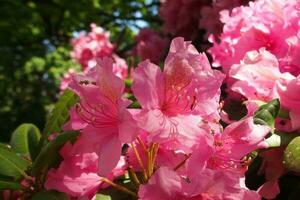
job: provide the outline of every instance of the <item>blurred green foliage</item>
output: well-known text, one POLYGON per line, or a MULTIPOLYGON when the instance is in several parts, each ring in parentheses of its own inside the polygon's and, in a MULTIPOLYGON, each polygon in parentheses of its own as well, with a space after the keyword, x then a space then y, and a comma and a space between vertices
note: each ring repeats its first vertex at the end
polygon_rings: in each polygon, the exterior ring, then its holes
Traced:
POLYGON ((60 78, 65 71, 69 68, 80 68, 69 56, 70 47, 70 41, 73 35, 81 31, 89 31, 89 25, 93 22, 103 27, 111 32, 111 40, 118 45, 117 52, 121 55, 133 45, 133 37, 137 30, 146 25, 156 28, 162 23, 157 15, 159 3, 159 0, 70 0, 0 0, 0 112, 0 141, 8 141, 13 130, 21 123, 35 123, 42 131, 47 113, 47 111, 56 100, 59 94, 59 89, 60 78))

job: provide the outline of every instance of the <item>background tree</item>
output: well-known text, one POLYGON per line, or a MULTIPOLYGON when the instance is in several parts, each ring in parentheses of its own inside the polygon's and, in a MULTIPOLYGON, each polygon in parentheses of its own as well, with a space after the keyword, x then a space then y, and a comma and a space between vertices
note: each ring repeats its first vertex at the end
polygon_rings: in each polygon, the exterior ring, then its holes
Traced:
POLYGON ((0 14, 0 121, 2 125, 0 128, 0 141, 7 141, 15 127, 24 122, 30 122, 35 124, 42 129, 48 111, 51 107, 52 103, 57 99, 59 92, 59 84, 61 75, 69 68, 77 65, 70 57, 69 53, 70 49, 70 41, 78 32, 89 30, 89 25, 93 22, 111 32, 111 41, 117 44, 117 52, 121 55, 133 45, 133 38, 139 29, 145 26, 156 27, 161 23, 157 13, 158 13, 159 0, 88 0, 79 0, 75 1, 69 0, 1 0, 0 14))

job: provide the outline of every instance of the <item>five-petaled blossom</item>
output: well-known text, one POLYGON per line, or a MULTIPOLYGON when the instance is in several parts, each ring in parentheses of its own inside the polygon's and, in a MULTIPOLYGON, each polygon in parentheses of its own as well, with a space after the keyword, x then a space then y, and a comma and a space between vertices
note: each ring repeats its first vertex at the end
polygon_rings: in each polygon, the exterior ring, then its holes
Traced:
POLYGON ((82 136, 91 141, 90 150, 96 153, 99 157, 99 174, 105 176, 116 166, 120 158, 122 146, 123 144, 134 140, 138 130, 132 115, 127 108, 130 103, 131 102, 121 97, 124 90, 124 84, 122 80, 114 74, 112 70, 113 64, 111 59, 106 58, 100 60, 97 66, 84 74, 74 75, 72 81, 69 85, 72 90, 78 95, 80 99, 76 106, 71 109, 70 114, 70 121, 63 127, 66 129, 77 130, 81 130, 82 136))
POLYGON ((203 131, 200 127, 201 117, 206 117, 216 112, 219 106, 220 87, 224 78, 223 74, 216 70, 212 70, 207 58, 204 54, 200 54, 190 42, 185 42, 183 38, 174 38, 171 44, 169 53, 165 61, 163 73, 157 65, 151 63, 147 60, 141 63, 135 70, 134 79, 132 89, 135 96, 141 105, 142 109, 136 116, 139 126, 148 132, 154 141, 172 140, 179 143, 183 149, 192 147, 197 141, 199 137, 203 137, 203 131))

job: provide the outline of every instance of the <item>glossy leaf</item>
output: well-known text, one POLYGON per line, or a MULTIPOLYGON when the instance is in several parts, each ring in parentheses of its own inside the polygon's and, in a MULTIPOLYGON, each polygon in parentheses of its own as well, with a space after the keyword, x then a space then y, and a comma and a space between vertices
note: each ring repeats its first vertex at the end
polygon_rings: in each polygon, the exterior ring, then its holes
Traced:
POLYGON ((21 178, 22 177, 26 176, 25 170, 26 171, 30 164, 29 161, 26 160, 17 155, 16 153, 7 148, 0 148, 0 175, 13 178, 15 180, 17 180, 21 178))
POLYGON ((35 125, 31 124, 21 124, 13 133, 11 139, 10 144, 13 150, 18 153, 26 156, 32 159, 33 161, 36 156, 37 156, 38 150, 39 142, 41 135, 39 130, 35 125))
POLYGON ((0 190, 15 190, 24 189, 24 188, 20 183, 16 182, 8 181, 0 180, 0 190))
POLYGON ((61 132, 61 127, 67 120, 69 116, 69 109, 76 103, 78 98, 76 94, 69 90, 66 90, 62 95, 59 100, 55 105, 55 106, 49 115, 46 122, 45 128, 43 132, 44 133, 46 137, 53 133, 56 133, 61 132))
POLYGON ((274 127, 275 121, 275 119, 278 115, 280 107, 280 103, 278 99, 275 99, 263 105, 255 112, 254 117, 254 123, 262 125, 267 125, 271 127, 274 127))

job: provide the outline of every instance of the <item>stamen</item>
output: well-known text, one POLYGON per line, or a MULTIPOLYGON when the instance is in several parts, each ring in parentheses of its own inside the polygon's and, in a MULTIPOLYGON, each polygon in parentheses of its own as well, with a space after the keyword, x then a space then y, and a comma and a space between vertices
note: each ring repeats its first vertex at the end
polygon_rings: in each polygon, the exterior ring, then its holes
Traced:
POLYGON ((136 186, 139 187, 140 183, 141 184, 138 178, 136 173, 134 171, 131 165, 128 170, 129 173, 131 178, 132 178, 133 181, 136 186))
POLYGON ((139 164, 142 170, 145 180, 148 180, 148 176, 147 175, 146 170, 143 163, 141 158, 134 144, 132 143, 131 142, 131 146, 133 150, 139 164))
POLYGON ((131 195, 135 197, 137 197, 137 194, 134 192, 121 185, 115 183, 108 179, 104 177, 101 177, 101 180, 106 183, 119 190, 131 195))

